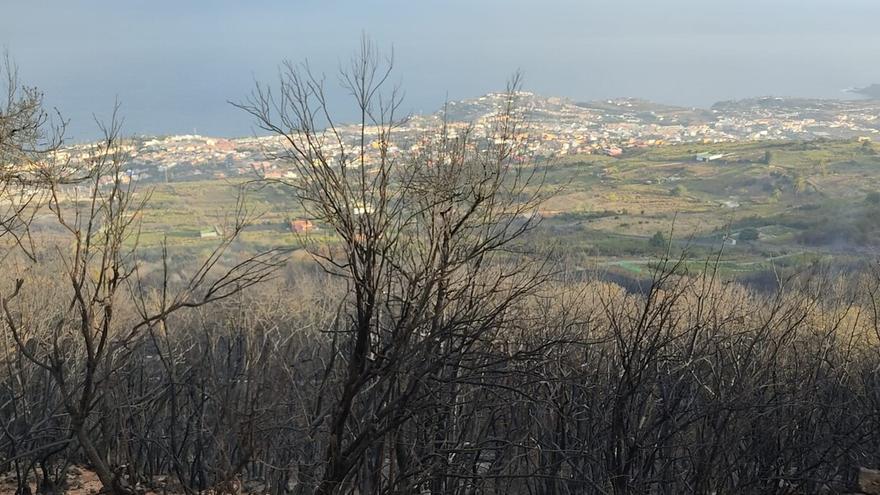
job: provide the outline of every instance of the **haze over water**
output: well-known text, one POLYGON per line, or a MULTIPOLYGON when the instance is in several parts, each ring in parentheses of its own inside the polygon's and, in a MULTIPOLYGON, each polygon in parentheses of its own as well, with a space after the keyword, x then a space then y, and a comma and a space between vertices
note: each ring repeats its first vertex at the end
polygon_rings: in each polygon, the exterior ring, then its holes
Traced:
POLYGON ((0 19, 0 43, 18 63, 23 81, 45 90, 48 101, 71 119, 71 137, 86 140, 96 136, 91 114, 107 115, 117 94, 122 101, 127 133, 166 134, 198 132, 207 135, 238 136, 252 133, 250 120, 226 102, 245 98, 255 80, 271 81, 281 60, 309 60, 316 72, 327 72, 330 94, 345 118, 350 118, 348 96, 336 86, 335 71, 357 45, 363 32, 385 49, 394 48, 398 77, 406 91, 406 111, 433 112, 448 100, 472 97, 503 88, 507 75, 519 68, 526 74, 526 89, 545 95, 566 96, 578 101, 628 96, 687 106, 708 106, 717 101, 765 95, 835 98, 847 97, 841 90, 880 81, 880 3, 875 0, 631 0, 599 1, 547 0, 539 7, 521 0, 381 1, 296 1, 235 2, 230 0, 178 2, 89 0, 78 2, 8 2, 0 19))

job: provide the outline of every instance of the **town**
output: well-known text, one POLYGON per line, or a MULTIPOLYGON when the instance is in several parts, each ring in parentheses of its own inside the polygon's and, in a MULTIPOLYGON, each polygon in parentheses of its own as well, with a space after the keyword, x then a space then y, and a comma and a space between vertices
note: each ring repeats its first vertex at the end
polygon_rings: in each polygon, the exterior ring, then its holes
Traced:
MULTIPOLYGON (((572 155, 603 155, 619 157, 631 149, 689 143, 711 144, 744 141, 802 141, 828 139, 880 140, 880 101, 867 99, 841 100, 821 100, 768 97, 717 103, 709 109, 674 107, 631 98, 581 103, 558 97, 544 97, 521 91, 517 96, 526 117, 517 137, 524 143, 522 152, 539 161, 572 155)), ((284 144, 278 137, 257 136, 238 138, 223 138, 194 135, 132 138, 125 147, 131 165, 128 171, 128 179, 149 182, 171 182, 250 176, 277 179, 293 178, 294 174, 285 160, 272 158, 283 156, 284 144)), ((395 129, 391 142, 385 143, 384 152, 393 155, 415 152, 435 135, 444 119, 451 137, 467 128, 478 137, 491 133, 492 120, 505 103, 505 94, 491 93, 478 98, 448 103, 445 113, 412 116, 395 129)), ((62 158, 83 159, 94 144, 77 144, 64 149, 62 158)), ((345 144, 354 146, 359 138, 356 126, 339 126, 337 130, 345 144)), ((374 137, 365 160, 368 164, 378 159, 382 147, 374 137)), ((693 157, 697 160, 710 160, 719 155, 709 154, 693 157)))

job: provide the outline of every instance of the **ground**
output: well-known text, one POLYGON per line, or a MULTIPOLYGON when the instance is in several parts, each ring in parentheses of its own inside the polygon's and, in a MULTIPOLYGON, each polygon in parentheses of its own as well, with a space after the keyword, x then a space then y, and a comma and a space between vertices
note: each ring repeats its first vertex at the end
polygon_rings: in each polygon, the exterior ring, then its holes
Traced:
MULTIPOLYGON (((92 471, 83 467, 75 466, 70 469, 68 477, 68 489, 65 495, 90 495, 97 494, 102 486, 96 474, 92 471)), ((9 473, 6 476, 0 477, 0 494, 11 494, 15 492, 16 486, 13 478, 9 473)), ((31 487, 32 493, 37 493, 35 484, 32 482, 31 487)))

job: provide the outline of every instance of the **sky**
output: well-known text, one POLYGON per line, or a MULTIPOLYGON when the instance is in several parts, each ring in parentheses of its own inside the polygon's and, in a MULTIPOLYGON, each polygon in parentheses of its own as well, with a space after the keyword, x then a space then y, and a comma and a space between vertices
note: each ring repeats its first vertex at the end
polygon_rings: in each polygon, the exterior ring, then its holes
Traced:
POLYGON ((83 141, 98 135, 92 116, 105 119, 118 97, 127 133, 155 135, 189 133, 217 136, 241 136, 254 134, 252 120, 227 102, 244 100, 256 81, 272 83, 283 60, 309 61, 315 71, 327 74, 328 92, 341 121, 353 117, 349 97, 336 84, 339 65, 350 58, 364 33, 395 58, 395 79, 406 91, 406 111, 434 113, 445 101, 473 97, 501 89, 515 70, 524 72, 526 90, 583 101, 629 96, 665 103, 706 107, 717 101, 767 95, 834 98, 845 97, 843 89, 880 82, 880 0, 543 0, 253 0, 125 0, 0 0, 0 44, 18 64, 21 80, 46 92, 46 101, 70 120, 70 137, 83 141))

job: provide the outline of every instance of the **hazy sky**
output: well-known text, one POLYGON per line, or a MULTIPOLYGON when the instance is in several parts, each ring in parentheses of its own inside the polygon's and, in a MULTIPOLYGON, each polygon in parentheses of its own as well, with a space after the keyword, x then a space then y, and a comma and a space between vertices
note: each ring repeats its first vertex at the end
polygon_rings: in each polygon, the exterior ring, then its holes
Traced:
POLYGON ((667 103, 707 106, 718 100, 763 95, 839 97, 842 89, 880 81, 880 0, 388 0, 381 1, 83 0, 72 1, 0 0, 0 42, 18 63, 22 79, 45 90, 49 102, 71 119, 72 135, 80 140, 94 136, 91 114, 106 115, 117 95, 122 100, 127 133, 159 134, 193 132, 209 135, 250 135, 251 120, 225 102, 245 98, 255 79, 271 80, 280 61, 309 59, 315 69, 333 74, 354 49, 363 31, 385 48, 395 47, 397 76, 406 90, 408 110, 432 112, 446 99, 471 97, 502 88, 508 75, 518 68, 525 72, 525 88, 542 94, 567 96, 579 101, 633 95, 667 103))

